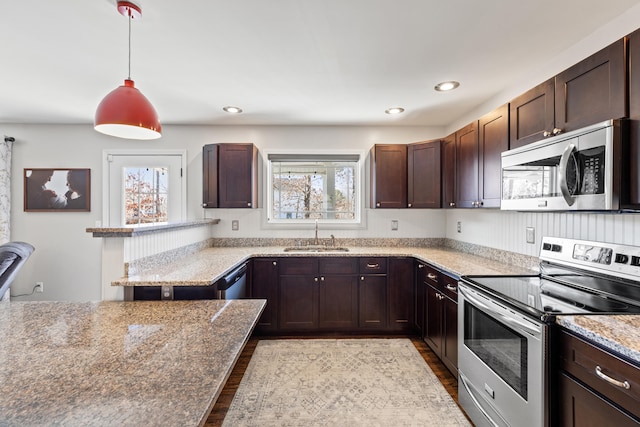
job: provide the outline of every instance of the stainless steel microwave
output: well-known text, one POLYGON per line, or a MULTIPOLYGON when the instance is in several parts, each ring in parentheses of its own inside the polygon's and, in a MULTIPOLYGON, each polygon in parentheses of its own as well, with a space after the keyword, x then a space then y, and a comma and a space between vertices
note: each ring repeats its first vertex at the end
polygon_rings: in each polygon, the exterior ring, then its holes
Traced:
POLYGON ((525 211, 620 210, 620 184, 623 165, 622 147, 628 137, 628 122, 624 120, 610 120, 514 149, 502 153, 502 186, 501 209, 525 211))

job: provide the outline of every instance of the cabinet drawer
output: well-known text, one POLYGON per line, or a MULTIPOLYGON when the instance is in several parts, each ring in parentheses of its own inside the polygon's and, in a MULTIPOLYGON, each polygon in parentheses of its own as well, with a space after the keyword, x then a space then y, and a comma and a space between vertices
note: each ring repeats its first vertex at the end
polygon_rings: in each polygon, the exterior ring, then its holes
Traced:
POLYGON ((280 259, 280 275, 314 275, 317 271, 317 259, 314 257, 284 257, 280 259))
POLYGON ((339 274, 358 274, 358 262, 357 258, 349 257, 332 257, 330 258, 319 258, 318 261, 319 275, 339 274))
POLYGON ((566 332, 562 332, 561 340, 562 344, 561 368, 568 372, 604 396, 636 416, 640 417, 640 369, 626 361, 566 332), (629 388, 624 387, 625 381, 629 388))
POLYGON ((442 288, 439 284, 439 277, 440 275, 438 271, 432 267, 428 265, 425 265, 424 270, 425 270, 424 277, 425 277, 424 282, 429 284, 439 290, 442 288))
POLYGON ((360 258, 359 264, 360 262, 359 270, 360 274, 387 274, 387 257, 370 257, 368 258, 360 258))
POLYGON ((457 291, 458 281, 450 276, 443 274, 440 275, 440 280, 443 292, 449 297, 455 301, 457 301, 457 291))

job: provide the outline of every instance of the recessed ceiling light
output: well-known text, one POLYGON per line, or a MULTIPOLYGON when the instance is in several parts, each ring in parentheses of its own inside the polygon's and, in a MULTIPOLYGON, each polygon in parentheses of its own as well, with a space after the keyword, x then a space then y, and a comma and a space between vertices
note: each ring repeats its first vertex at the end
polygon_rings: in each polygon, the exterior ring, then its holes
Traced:
POLYGON ((445 81, 447 82, 442 82, 436 85, 434 88, 437 91, 449 91, 455 89, 459 87, 460 83, 456 81, 445 81))
POLYGON ((386 110, 385 111, 386 114, 399 114, 405 111, 404 108, 400 107, 394 107, 386 110))
POLYGON ((241 108, 233 106, 226 106, 222 108, 224 109, 223 110, 228 113, 232 113, 236 114, 238 113, 242 113, 243 110, 241 108))

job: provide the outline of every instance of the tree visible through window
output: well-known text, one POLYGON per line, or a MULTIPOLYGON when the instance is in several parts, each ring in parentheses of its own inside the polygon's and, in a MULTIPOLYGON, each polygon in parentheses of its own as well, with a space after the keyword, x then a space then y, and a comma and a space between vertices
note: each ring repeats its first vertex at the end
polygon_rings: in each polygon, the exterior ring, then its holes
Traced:
POLYGON ((167 222, 168 168, 159 167, 157 168, 125 168, 125 225, 145 224, 167 222))
POLYGON ((310 219, 343 220, 350 222, 358 220, 359 193, 358 188, 358 161, 351 156, 347 156, 346 160, 319 160, 313 155, 310 160, 300 160, 298 155, 295 159, 281 158, 285 156, 270 160, 271 180, 272 187, 270 192, 271 202, 271 219, 280 220, 301 220, 310 219))

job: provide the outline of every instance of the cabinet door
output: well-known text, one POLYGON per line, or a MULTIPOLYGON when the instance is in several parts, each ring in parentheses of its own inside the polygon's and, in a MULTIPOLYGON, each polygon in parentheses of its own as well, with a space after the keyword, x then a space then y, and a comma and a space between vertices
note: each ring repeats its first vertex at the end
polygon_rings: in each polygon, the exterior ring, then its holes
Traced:
POLYGON ((407 206, 410 208, 441 208, 441 140, 428 142, 410 144, 408 147, 408 202, 407 206))
POLYGON ((218 144, 209 144, 204 146, 203 147, 203 207, 208 208, 218 208, 218 144))
POLYGON ((319 327, 331 329, 355 329, 358 324, 358 300, 357 275, 331 275, 323 276, 321 275, 319 279, 319 327))
POLYGON ((386 275, 361 275, 358 283, 359 317, 359 327, 366 329, 376 329, 381 330, 386 328, 387 324, 387 313, 386 309, 387 305, 387 279, 386 275))
POLYGON ((622 411, 563 373, 561 372, 559 382, 560 392, 559 413, 559 421, 554 424, 563 427, 598 427, 607 426, 624 427, 631 426, 638 427, 640 424, 622 411))
POLYGON ((640 208, 640 29, 629 35, 629 115, 630 119, 629 170, 629 203, 630 207, 636 209, 640 208))
POLYGON ((456 200, 456 141, 455 134, 452 134, 444 138, 442 146, 442 194, 443 200, 442 207, 447 208, 454 208, 456 200))
POLYGON ((286 330, 303 330, 314 329, 318 327, 318 277, 302 275, 281 275, 279 287, 280 288, 279 309, 279 328, 286 330))
POLYGON ((371 208, 407 208, 407 146, 400 144, 378 144, 373 147, 370 154, 371 162, 371 197, 370 202, 371 208))
POLYGON ((457 379, 458 351, 458 336, 457 332, 458 318, 458 306, 457 302, 447 297, 442 299, 443 311, 443 332, 441 360, 457 379))
POLYGON ((251 281, 251 297, 255 299, 266 299, 267 303, 257 325, 257 330, 269 331, 277 330, 277 317, 278 313, 277 309, 278 299, 278 261, 274 258, 256 258, 252 260, 251 281))
POLYGON ((443 305, 441 301, 443 295, 431 285, 426 285, 426 316, 424 340, 435 353, 440 357, 442 353, 442 321, 443 305))
POLYGON ((414 290, 415 294, 414 315, 414 327, 418 332, 420 337, 423 337, 424 333, 426 294, 426 288, 424 283, 426 279, 426 271, 425 264, 417 261, 415 269, 415 285, 414 290))
POLYGON ((509 116, 510 126, 510 149, 517 148, 542 139, 545 137, 545 132, 551 133, 555 126, 555 102, 554 79, 549 79, 514 99, 510 103, 510 112, 509 116))
POLYGON ((252 144, 219 144, 218 156, 219 204, 219 208, 252 208, 257 207, 257 148, 252 144))
POLYGON ((621 39, 557 75, 555 79, 555 127, 565 132, 610 119, 622 118, 627 116, 626 79, 626 39, 621 39))
POLYGON ((509 113, 508 104, 505 105, 486 115, 479 120, 479 158, 478 162, 479 166, 479 205, 483 207, 500 207, 501 199, 502 178, 501 165, 501 153, 509 149, 509 113))
POLYGON ((476 121, 464 127, 456 133, 456 184, 457 190, 456 207, 462 208, 475 207, 478 200, 478 122, 476 121))
POLYGON ((389 329, 394 330, 402 330, 407 331, 412 329, 414 316, 414 298, 413 259, 407 258, 391 257, 388 261, 388 282, 389 320, 389 329))

